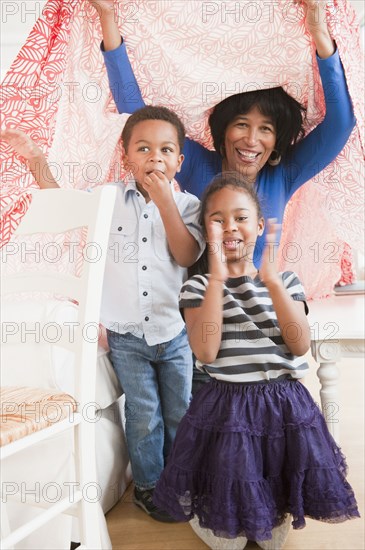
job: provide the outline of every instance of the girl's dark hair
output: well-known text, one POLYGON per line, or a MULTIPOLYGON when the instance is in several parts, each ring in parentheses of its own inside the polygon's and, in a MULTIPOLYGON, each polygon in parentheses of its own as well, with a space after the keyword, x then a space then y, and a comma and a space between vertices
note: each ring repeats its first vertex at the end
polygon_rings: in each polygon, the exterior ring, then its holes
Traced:
POLYGON ((242 93, 231 96, 222 101, 215 106, 209 118, 209 124, 215 148, 220 155, 224 157, 223 150, 226 130, 228 126, 237 116, 246 114, 253 108, 257 107, 260 112, 272 120, 276 133, 276 140, 275 149, 280 156, 284 156, 287 152, 289 147, 300 139, 304 134, 304 130, 303 123, 306 111, 305 107, 284 91, 282 87, 272 88, 242 93))
MULTIPOLYGON (((248 185, 244 180, 241 174, 235 171, 226 171, 226 172, 218 174, 214 177, 205 189, 201 198, 201 204, 200 208, 199 223, 203 228, 204 236, 206 233, 204 219, 208 203, 213 194, 226 187, 230 187, 246 193, 255 205, 258 219, 263 218, 262 209, 257 194, 251 185, 248 185)), ((207 249, 206 247, 201 257, 188 269, 188 276, 191 277, 196 274, 203 274, 208 273, 208 258, 207 249)))
POLYGON ((146 106, 136 111, 128 118, 121 135, 125 151, 127 151, 130 141, 133 129, 138 123, 148 120, 159 120, 167 122, 174 126, 177 132, 180 151, 183 149, 185 138, 185 127, 180 119, 173 111, 161 106, 146 106))

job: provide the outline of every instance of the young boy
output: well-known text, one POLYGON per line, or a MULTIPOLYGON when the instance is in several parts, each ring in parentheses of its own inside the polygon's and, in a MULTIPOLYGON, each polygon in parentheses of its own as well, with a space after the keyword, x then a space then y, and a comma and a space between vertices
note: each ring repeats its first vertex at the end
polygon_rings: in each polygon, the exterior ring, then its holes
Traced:
POLYGON ((184 325, 178 307, 178 295, 186 274, 186 268, 194 263, 204 246, 198 219, 200 203, 195 196, 175 191, 171 182, 183 161, 182 149, 186 132, 179 118, 166 108, 149 106, 138 111, 129 118, 122 133, 125 166, 134 174, 127 184, 117 183, 117 197, 112 223, 104 284, 101 321, 106 327, 113 365, 126 396, 126 433, 135 486, 134 501, 156 520, 168 521, 172 518, 152 504, 152 494, 172 445, 178 423, 186 411, 190 399, 192 372, 192 355, 184 325))
MULTIPOLYGON (((185 137, 184 127, 177 115, 165 108, 149 106, 134 113, 127 121, 122 134, 125 166, 133 175, 127 183, 121 182, 113 184, 117 186, 117 197, 112 221, 103 290, 101 321, 106 327, 113 365, 126 397, 126 434, 135 487, 134 502, 155 519, 161 521, 174 521, 169 515, 155 506, 152 501, 153 490, 159 478, 172 445, 180 419, 184 416, 190 400, 192 372, 192 354, 178 304, 179 291, 186 277, 186 268, 194 263, 204 248, 204 241, 198 221, 200 202, 195 196, 175 191, 171 181, 180 169, 183 159, 181 152, 185 137)), ((28 136, 16 130, 9 130, 1 133, 18 152, 28 159, 30 169, 34 175, 46 172, 35 169, 36 164, 47 167, 44 155, 28 136)), ((38 181, 40 187, 59 187, 49 175, 38 181)))

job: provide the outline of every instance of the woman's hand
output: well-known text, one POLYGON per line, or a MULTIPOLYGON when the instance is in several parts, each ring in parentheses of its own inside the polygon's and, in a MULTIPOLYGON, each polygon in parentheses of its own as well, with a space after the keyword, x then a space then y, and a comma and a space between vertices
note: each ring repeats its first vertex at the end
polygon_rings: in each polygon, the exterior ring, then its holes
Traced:
POLYGON ((207 247, 208 253, 209 271, 211 278, 223 282, 228 278, 228 272, 226 256, 225 256, 223 248, 223 229, 218 223, 211 221, 207 227, 207 247))
POLYGON ((0 134, 0 139, 7 141, 10 146, 14 149, 17 154, 21 155, 25 159, 29 161, 35 159, 40 159, 45 157, 42 151, 34 141, 24 132, 20 130, 14 129, 1 129, 0 134))
POLYGON ((263 253, 262 262, 260 269, 260 278, 267 288, 272 283, 276 283, 279 279, 277 268, 276 256, 277 252, 277 247, 276 238, 277 232, 280 228, 280 224, 276 224, 276 219, 269 219, 267 222, 266 245, 263 253))
POLYGON ((117 49, 122 43, 118 25, 118 17, 115 8, 115 4, 113 0, 87 0, 92 7, 97 11, 100 21, 102 33, 104 51, 109 51, 117 49))
POLYGON ((28 162, 30 171, 41 189, 54 188, 58 188, 59 186, 54 177, 50 169, 45 156, 43 152, 33 140, 23 131, 15 129, 1 129, 0 134, 0 139, 7 141, 12 148, 22 157, 28 162))
POLYGON ((326 16, 326 0, 294 0, 295 3, 303 5, 306 11, 306 15, 305 20, 306 27, 311 34, 315 34, 319 27, 323 26, 325 28, 327 27, 326 16))
POLYGON ((326 0, 292 0, 297 4, 303 4, 306 13, 305 18, 305 24, 313 39, 319 57, 324 59, 331 56, 335 51, 335 45, 330 35, 327 23, 326 6, 326 0))
POLYGON ((113 15, 114 17, 114 0, 87 0, 92 7, 96 10, 99 16, 100 17, 106 15, 113 15))

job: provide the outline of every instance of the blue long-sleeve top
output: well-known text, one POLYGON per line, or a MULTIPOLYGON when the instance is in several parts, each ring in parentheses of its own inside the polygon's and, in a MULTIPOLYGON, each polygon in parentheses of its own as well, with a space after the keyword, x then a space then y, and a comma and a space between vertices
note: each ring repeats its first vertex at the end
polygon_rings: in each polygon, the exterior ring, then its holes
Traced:
MULTIPOLYGON (((316 56, 325 96, 326 113, 322 122, 303 139, 289 149, 288 153, 277 166, 273 167, 266 164, 259 173, 255 185, 261 204, 265 218, 276 218, 278 223, 282 222, 285 207, 290 198, 299 187, 312 178, 332 162, 344 147, 356 123, 343 69, 337 49, 334 54, 325 60, 316 56)), ((145 105, 123 42, 117 49, 105 52, 102 48, 111 90, 119 113, 132 113, 145 105)), ((176 179, 183 189, 200 197, 204 189, 214 176, 222 170, 222 159, 218 153, 207 149, 193 140, 186 137, 183 152, 185 159, 180 173, 176 174, 176 179)), ((266 234, 258 238, 255 253, 255 264, 259 266, 266 234)))

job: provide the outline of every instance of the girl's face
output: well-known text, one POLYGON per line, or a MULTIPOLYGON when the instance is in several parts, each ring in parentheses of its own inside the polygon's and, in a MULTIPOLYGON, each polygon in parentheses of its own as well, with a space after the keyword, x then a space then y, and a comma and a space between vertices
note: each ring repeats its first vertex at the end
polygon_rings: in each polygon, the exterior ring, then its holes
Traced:
POLYGON ((243 190, 238 189, 234 187, 227 186, 213 194, 208 200, 206 210, 204 216, 204 225, 206 229, 210 223, 220 224, 222 231, 222 249, 228 264, 228 269, 230 263, 252 262, 253 258, 253 252, 258 235, 262 235, 264 228, 264 222, 263 218, 258 218, 257 208, 252 198, 243 190))
POLYGON ((255 183, 259 171, 261 170, 268 160, 275 147, 276 139, 276 132, 272 120, 260 112, 256 106, 247 113, 243 115, 238 115, 227 127, 225 135, 225 169, 228 170, 236 171, 243 175, 248 182, 255 183))

